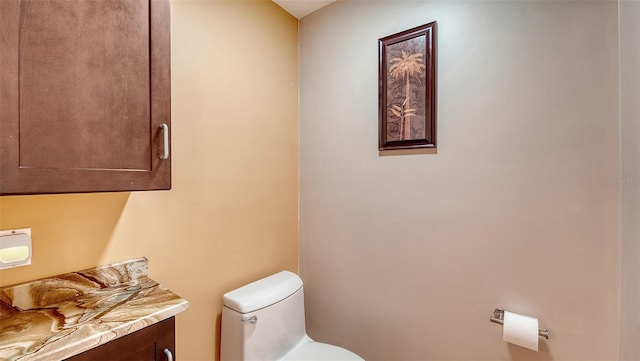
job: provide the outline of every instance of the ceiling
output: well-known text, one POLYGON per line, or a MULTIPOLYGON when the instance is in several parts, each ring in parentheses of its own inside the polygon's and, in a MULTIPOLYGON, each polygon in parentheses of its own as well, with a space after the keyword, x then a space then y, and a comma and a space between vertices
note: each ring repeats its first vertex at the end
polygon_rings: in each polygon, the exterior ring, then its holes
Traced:
POLYGON ((305 16, 335 1, 336 0, 272 0, 277 4, 298 19, 300 19, 305 16))

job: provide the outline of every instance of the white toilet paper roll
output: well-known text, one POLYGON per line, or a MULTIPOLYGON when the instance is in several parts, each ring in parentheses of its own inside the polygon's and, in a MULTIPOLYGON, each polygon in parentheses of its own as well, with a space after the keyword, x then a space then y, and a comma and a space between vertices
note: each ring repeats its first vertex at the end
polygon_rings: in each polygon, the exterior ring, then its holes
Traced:
POLYGON ((538 320, 535 318, 506 311, 504 311, 503 336, 503 341, 514 344, 538 352, 538 320))

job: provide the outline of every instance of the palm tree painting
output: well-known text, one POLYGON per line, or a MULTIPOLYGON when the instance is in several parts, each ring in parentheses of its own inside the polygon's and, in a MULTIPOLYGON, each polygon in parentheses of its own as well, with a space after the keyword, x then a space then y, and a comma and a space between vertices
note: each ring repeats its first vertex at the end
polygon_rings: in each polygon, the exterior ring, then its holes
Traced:
MULTIPOLYGON (((401 105, 392 102, 400 100, 396 97, 391 99, 392 103, 388 104, 390 112, 398 118, 399 126, 399 140, 407 140, 412 139, 411 130, 411 118, 416 116, 417 108, 413 107, 419 100, 418 96, 412 103, 412 88, 418 90, 419 84, 424 83, 424 74, 425 66, 423 62, 423 54, 420 52, 409 52, 401 49, 401 56, 389 59, 389 74, 393 81, 388 87, 394 87, 394 82, 403 81, 405 90, 401 105)), ((401 44, 406 44, 421 38, 416 38, 401 44)))
POLYGON ((380 42, 380 149, 410 148, 419 147, 435 147, 435 66, 434 62, 435 50, 434 42, 435 22, 378 40, 380 42))

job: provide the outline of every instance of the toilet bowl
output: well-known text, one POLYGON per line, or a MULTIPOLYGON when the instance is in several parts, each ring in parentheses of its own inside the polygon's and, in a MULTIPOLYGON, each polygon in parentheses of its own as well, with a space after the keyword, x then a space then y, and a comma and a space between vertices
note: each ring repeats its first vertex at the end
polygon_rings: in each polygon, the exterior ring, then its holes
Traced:
POLYGON ((287 271, 283 271, 224 294, 223 299, 221 343, 221 360, 285 360, 289 361, 300 360, 364 360, 360 357, 347 349, 332 345, 313 341, 306 333, 303 285, 302 280, 295 274, 287 271))

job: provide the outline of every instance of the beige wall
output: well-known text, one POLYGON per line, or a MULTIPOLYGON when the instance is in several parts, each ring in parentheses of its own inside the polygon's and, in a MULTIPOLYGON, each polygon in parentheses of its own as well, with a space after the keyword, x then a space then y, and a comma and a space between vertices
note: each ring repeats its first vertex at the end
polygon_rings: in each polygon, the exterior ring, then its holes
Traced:
POLYGON ((620 180, 622 195, 621 250, 621 360, 640 360, 640 209, 640 105, 638 101, 640 97, 640 1, 619 1, 620 17, 620 75, 621 97, 621 148, 622 176, 620 180))
POLYGON ((617 2, 522 2, 338 1, 300 21, 300 266, 306 289, 308 326, 311 337, 349 347, 369 360, 530 360, 615 360, 618 355, 620 181, 618 102, 617 2), (383 156, 377 152, 377 39, 434 20, 438 20, 438 154, 383 156), (552 334, 536 353, 502 342, 501 327, 488 321, 495 306, 535 316, 552 334))
POLYGON ((298 171, 297 146, 297 21, 273 3, 266 1, 172 1, 172 121, 173 191, 150 192, 0 197, 0 229, 31 226, 34 245, 33 265, 0 272, 0 286, 141 256, 149 257, 151 276, 191 302, 191 309, 177 317, 177 350, 180 360, 211 360, 216 357, 222 294, 244 283, 283 269, 298 271, 297 217, 298 171))

